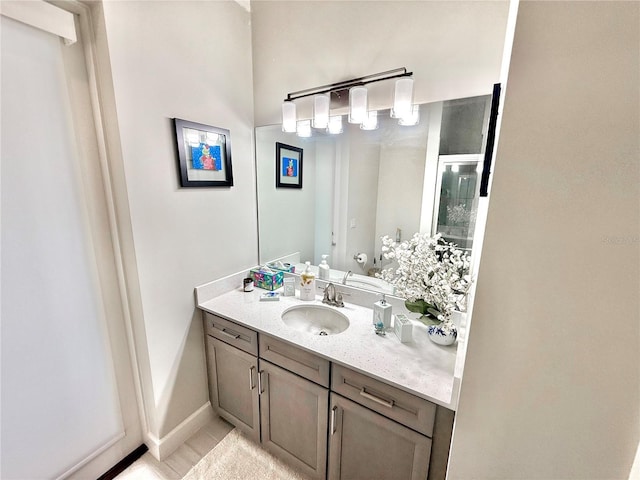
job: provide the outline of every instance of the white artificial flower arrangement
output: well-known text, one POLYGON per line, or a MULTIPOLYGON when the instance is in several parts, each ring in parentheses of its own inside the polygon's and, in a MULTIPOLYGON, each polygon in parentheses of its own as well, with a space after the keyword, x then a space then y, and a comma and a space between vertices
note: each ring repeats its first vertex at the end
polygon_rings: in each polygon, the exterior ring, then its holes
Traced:
POLYGON ((424 233, 416 233, 410 240, 397 243, 388 236, 382 237, 382 252, 385 258, 395 261, 398 265, 382 270, 377 276, 395 286, 395 294, 405 299, 405 304, 410 311, 422 313, 421 321, 428 324, 440 324, 444 327, 449 327, 452 313, 456 310, 463 311, 466 305, 466 297, 471 283, 469 254, 457 248, 455 244, 445 242, 439 233, 432 237, 424 233))

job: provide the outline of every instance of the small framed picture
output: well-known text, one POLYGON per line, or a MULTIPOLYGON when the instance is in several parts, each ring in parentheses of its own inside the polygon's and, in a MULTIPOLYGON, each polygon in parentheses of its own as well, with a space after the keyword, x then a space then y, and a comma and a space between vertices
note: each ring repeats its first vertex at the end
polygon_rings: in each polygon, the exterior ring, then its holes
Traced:
POLYGON ((229 130, 174 118, 174 123, 178 154, 181 187, 213 187, 217 186, 226 187, 233 186, 232 164, 231 157, 231 143, 229 130))
POLYGON ((293 188, 302 188, 303 149, 277 142, 276 143, 276 187, 293 188))

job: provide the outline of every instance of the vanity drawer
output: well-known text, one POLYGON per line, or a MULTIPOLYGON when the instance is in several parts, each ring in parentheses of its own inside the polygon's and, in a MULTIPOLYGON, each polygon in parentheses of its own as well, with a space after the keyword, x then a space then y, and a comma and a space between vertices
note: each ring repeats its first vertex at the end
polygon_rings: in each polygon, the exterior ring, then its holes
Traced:
POLYGON ((364 406, 426 435, 432 438, 437 405, 415 396, 397 388, 336 364, 332 364, 332 383, 331 390, 336 392, 364 406))
POLYGON ((329 382, 330 362, 325 359, 264 334, 260 334, 259 338, 260 352, 260 357, 286 369, 322 386, 329 388, 329 382))
POLYGON ((257 332, 220 317, 205 312, 205 333, 255 356, 258 356, 258 345, 257 332))

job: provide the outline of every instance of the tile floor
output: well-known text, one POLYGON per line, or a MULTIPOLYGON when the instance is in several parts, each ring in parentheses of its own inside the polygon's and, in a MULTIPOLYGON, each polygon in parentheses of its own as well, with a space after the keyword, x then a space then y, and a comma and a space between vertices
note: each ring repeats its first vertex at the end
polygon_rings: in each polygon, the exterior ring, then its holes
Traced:
POLYGON ((226 436, 234 427, 219 417, 215 419, 192 436, 170 456, 160 463, 148 451, 115 479, 119 480, 179 480, 226 436))

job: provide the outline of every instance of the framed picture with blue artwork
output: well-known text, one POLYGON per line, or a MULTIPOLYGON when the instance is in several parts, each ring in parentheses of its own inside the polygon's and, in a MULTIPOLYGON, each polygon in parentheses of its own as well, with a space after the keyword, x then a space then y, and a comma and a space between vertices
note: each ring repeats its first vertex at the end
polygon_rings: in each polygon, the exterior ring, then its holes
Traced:
POLYGON ((276 143, 276 188, 302 188, 302 183, 303 149, 277 142, 276 143))
POLYGON ((228 187, 233 186, 233 181, 231 155, 231 143, 229 130, 174 118, 174 124, 178 153, 180 181, 182 187, 228 187))

